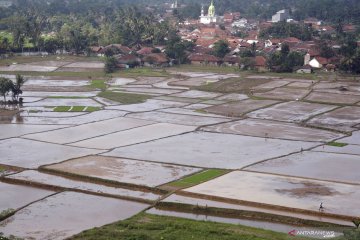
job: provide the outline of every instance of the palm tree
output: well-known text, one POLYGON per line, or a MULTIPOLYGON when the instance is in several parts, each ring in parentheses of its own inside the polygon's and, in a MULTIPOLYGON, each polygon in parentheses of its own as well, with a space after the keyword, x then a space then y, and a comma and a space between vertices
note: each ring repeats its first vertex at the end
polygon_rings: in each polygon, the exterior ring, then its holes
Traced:
POLYGON ((4 98, 4 102, 6 102, 6 97, 8 93, 8 92, 12 90, 14 84, 13 83, 10 79, 2 77, 0 77, 0 96, 1 94, 4 98))
POLYGON ((24 77, 19 74, 17 74, 16 77, 16 83, 14 84, 12 84, 12 86, 11 90, 13 94, 13 100, 14 100, 18 101, 19 95, 23 93, 22 92, 21 88, 25 81, 24 77))

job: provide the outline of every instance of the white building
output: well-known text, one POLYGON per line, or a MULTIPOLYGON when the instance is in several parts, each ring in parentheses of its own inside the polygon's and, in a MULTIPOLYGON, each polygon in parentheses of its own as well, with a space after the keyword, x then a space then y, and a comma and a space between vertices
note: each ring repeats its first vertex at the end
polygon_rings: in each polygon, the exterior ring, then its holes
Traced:
POLYGON ((244 18, 242 18, 232 23, 232 27, 241 28, 245 28, 247 26, 248 22, 248 20, 244 18))
POLYGON ((221 22, 221 18, 220 17, 216 15, 215 8, 213 1, 214 0, 212 0, 208 10, 208 14, 206 15, 205 16, 204 10, 204 6, 202 6, 200 19, 200 23, 204 24, 219 23, 221 22))
POLYGON ((323 64, 319 63, 321 62, 319 61, 315 58, 313 58, 310 62, 309 60, 309 64, 311 67, 319 69, 323 67, 323 64))
POLYGON ((178 1, 176 0, 175 2, 171 4, 171 9, 177 9, 178 7, 178 1))
POLYGON ((290 15, 289 10, 285 9, 279 11, 274 15, 272 17, 272 22, 278 22, 286 20, 290 18, 290 15))

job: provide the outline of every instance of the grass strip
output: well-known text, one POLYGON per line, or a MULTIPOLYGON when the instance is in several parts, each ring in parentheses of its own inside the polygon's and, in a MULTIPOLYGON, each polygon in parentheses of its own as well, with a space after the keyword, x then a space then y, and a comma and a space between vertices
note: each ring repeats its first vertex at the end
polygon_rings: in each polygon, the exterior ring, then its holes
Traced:
POLYGON ((348 145, 347 143, 334 142, 330 142, 325 145, 336 147, 344 147, 348 145))
POLYGON ((71 110, 69 111, 74 112, 83 112, 85 108, 85 106, 73 106, 71 110))
POLYGON ((58 106, 54 108, 53 111, 56 112, 68 112, 71 108, 71 106, 58 106))
POLYGON ((90 106, 88 107, 87 107, 83 110, 86 112, 92 112, 101 110, 101 108, 99 107, 94 107, 90 106))
POLYGON ((229 171, 224 170, 214 169, 209 169, 184 178, 180 180, 170 183, 169 184, 170 186, 184 188, 196 185, 210 180, 220 176, 228 172, 229 171))
POLYGON ((238 225, 210 222, 192 220, 174 217, 153 215, 151 214, 141 213, 129 219, 100 227, 91 229, 69 238, 73 240, 77 239, 98 240, 112 239, 133 240, 165 240, 169 239, 174 240, 187 240, 191 239, 212 240, 233 240, 237 239, 248 240, 279 240, 294 239, 296 240, 308 238, 292 237, 287 234, 238 225))
POLYGON ((105 80, 92 80, 90 86, 90 87, 94 89, 98 89, 105 90, 107 86, 106 85, 105 80))
POLYGON ((130 93, 116 92, 109 91, 105 91, 100 93, 99 92, 98 96, 104 98, 114 101, 124 104, 132 104, 145 102, 148 99, 152 97, 148 95, 130 93))

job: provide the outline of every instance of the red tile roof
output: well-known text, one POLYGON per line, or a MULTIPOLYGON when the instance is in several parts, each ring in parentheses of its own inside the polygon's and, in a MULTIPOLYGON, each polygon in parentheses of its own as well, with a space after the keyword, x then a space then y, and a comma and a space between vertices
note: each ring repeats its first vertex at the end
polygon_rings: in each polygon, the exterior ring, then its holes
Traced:
POLYGON ((192 54, 189 56, 189 60, 191 61, 198 62, 218 62, 221 60, 215 56, 207 54, 192 54))
POLYGON ((143 61, 146 62, 154 62, 158 64, 166 63, 170 62, 169 61, 167 57, 164 53, 153 53, 149 54, 143 58, 143 61))
POLYGON ((149 47, 144 47, 137 51, 138 54, 143 55, 147 55, 152 53, 152 50, 155 48, 149 47))
POLYGON ((240 58, 236 56, 228 55, 224 57, 223 60, 224 62, 229 63, 235 64, 236 63, 240 63, 240 58))
POLYGON ((266 65, 266 59, 262 56, 256 56, 255 59, 255 66, 260 67, 265 67, 266 65))

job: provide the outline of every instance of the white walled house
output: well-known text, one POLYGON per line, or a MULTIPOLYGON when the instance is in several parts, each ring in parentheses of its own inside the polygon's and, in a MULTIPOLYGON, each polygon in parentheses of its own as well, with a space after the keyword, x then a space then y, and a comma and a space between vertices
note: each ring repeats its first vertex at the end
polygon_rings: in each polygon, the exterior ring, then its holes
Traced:
POLYGON ((316 58, 312 58, 314 59, 310 60, 309 64, 311 67, 319 69, 323 67, 323 66, 316 58))

